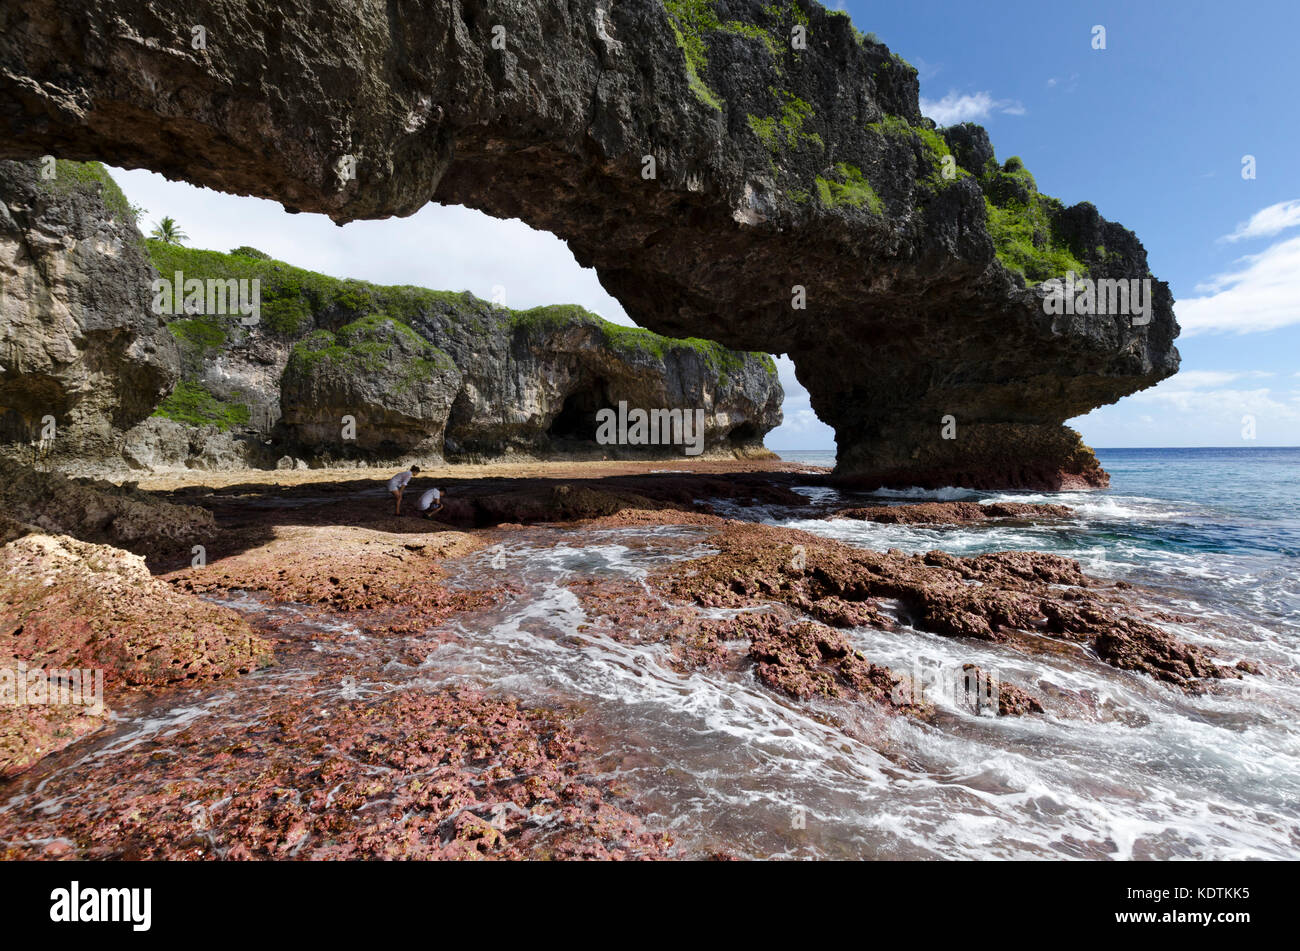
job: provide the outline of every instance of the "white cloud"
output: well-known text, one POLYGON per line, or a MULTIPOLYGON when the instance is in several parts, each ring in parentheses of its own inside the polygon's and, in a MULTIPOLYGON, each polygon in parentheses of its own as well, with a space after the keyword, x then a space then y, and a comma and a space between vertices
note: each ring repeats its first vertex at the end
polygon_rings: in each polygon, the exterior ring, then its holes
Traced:
POLYGON ((1268 331, 1300 323, 1300 236, 1273 245, 1261 253, 1238 259, 1238 270, 1218 275, 1195 288, 1205 296, 1179 300, 1176 305, 1176 315, 1185 335, 1214 332, 1234 332, 1240 334, 1268 331))
POLYGON ((995 100, 989 92, 965 93, 951 91, 940 100, 920 99, 921 113, 933 119, 940 127, 968 121, 984 119, 996 112, 1012 115, 1024 115, 1026 111, 1023 105, 1017 101, 1007 100, 995 100))
POLYGON ((1078 72, 1070 74, 1067 78, 1053 77, 1047 79, 1045 84, 1048 89, 1052 89, 1063 88, 1065 92, 1070 93, 1074 92, 1077 88, 1078 72))
POLYGON ((917 69, 918 73, 918 77, 921 82, 926 82, 933 78, 942 72, 942 65, 930 63, 918 56, 913 55, 910 60, 917 69))
POLYGON ((1179 425, 1179 429, 1194 429, 1207 427, 1224 418, 1239 420, 1242 414, 1246 413, 1294 422, 1298 419, 1296 410, 1275 399, 1270 389, 1264 388, 1250 390, 1225 388, 1219 389, 1181 389, 1158 386, 1129 397, 1134 403, 1149 403, 1162 404, 1200 423, 1189 427, 1179 425))
POLYGON ((1232 234, 1224 236, 1221 240, 1231 242, 1251 238, 1272 236, 1292 227, 1300 226, 1300 199, 1277 203, 1265 208, 1253 215, 1249 221, 1241 224, 1232 234))
POLYGON ((1146 392, 1181 390, 1197 390, 1209 387, 1220 387, 1235 381, 1245 379, 1262 379, 1272 377, 1274 373, 1267 371, 1230 371, 1192 370, 1181 372, 1163 381, 1154 389, 1146 392))
POLYGON ((1265 387, 1233 386, 1228 384, 1276 375, 1263 371, 1197 371, 1182 372, 1150 389, 1129 396, 1121 404, 1102 407, 1069 423, 1083 434, 1085 442, 1094 447, 1151 446, 1300 445, 1300 391, 1292 389, 1277 391, 1265 387), (1246 437, 1248 430, 1255 433, 1253 440, 1246 437), (1250 417, 1251 429, 1246 427, 1246 417, 1250 417))

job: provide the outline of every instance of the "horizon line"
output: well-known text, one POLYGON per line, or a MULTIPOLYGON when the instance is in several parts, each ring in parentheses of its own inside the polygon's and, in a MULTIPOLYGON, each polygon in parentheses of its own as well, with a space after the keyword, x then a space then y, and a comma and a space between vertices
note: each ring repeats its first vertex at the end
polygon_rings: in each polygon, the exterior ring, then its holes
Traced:
MULTIPOLYGON (((1208 446, 1127 446, 1091 447, 1096 451, 1132 450, 1136 449, 1147 450, 1193 449, 1221 449, 1300 449, 1300 445, 1262 445, 1252 446, 1232 445, 1210 445, 1208 446)), ((776 447, 764 446, 772 452, 837 452, 837 448, 804 448, 776 447)))

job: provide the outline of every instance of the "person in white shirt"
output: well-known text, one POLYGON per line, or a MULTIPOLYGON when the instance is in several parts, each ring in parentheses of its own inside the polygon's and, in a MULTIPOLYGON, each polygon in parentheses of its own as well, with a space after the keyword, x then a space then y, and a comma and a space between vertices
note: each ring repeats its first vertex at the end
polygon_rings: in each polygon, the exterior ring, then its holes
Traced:
POLYGON ((443 494, 438 488, 432 488, 425 491, 420 497, 417 503, 417 509, 425 519, 430 519, 443 508, 442 498, 443 494))
POLYGON ((409 470, 397 473, 388 481, 388 490, 394 495, 396 502, 396 515, 400 516, 401 501, 405 489, 413 477, 419 474, 420 470, 417 465, 413 465, 409 470))

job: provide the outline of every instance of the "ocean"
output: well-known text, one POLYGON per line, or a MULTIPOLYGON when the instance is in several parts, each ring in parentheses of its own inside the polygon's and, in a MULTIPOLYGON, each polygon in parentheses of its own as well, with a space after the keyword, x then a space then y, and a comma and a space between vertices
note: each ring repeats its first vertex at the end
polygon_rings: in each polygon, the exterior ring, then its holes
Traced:
MULTIPOLYGON (((1263 665, 1267 676, 1223 683, 1205 695, 1189 697, 1102 670, 1024 657, 1008 662, 993 650, 983 659, 1042 687, 1084 688, 1114 719, 1072 724, 987 726, 961 736, 915 738, 916 761, 929 763, 930 780, 914 787, 917 806, 888 806, 900 831, 920 827, 925 808, 947 798, 967 803, 939 824, 954 837, 990 838, 989 845, 969 851, 952 842, 944 854, 1063 855, 1220 858, 1300 856, 1300 514, 1300 449, 1294 448, 1098 449, 1098 457, 1113 479, 1107 490, 1058 492, 978 492, 959 488, 881 492, 842 500, 949 500, 1053 502, 1073 507, 1074 519, 1033 526, 916 526, 817 520, 779 522, 864 547, 918 552, 939 549, 961 555, 1012 549, 1051 551, 1077 559, 1092 575, 1140 584, 1143 598, 1195 621, 1169 627, 1189 642, 1211 646, 1228 664, 1243 658, 1263 665), (1101 836, 1111 844, 1099 852, 1079 844, 1101 836), (970 794, 955 797, 954 784, 970 794)), ((862 634, 860 644, 874 660, 906 667, 915 663, 919 635, 933 661, 952 663, 972 653, 958 642, 921 635, 862 634)), ((790 454, 799 461, 816 462, 817 454, 790 454)))

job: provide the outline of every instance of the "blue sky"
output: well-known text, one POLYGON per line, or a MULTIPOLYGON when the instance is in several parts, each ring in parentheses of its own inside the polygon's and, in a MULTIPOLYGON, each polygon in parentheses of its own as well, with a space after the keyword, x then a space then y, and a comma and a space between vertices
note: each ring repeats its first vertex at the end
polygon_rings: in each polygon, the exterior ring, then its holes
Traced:
MULTIPOLYGON (((923 111, 943 124, 970 119, 987 126, 1000 158, 1021 155, 1042 190, 1070 204, 1084 199, 1136 232, 1147 249, 1152 272, 1171 283, 1181 324, 1183 371, 1167 382, 1071 422, 1093 446, 1300 445, 1300 126, 1295 100, 1300 86, 1300 2, 1261 0, 1239 5, 1167 0, 1064 2, 909 0, 905 3, 848 1, 830 5, 848 11, 859 30, 873 32, 920 71, 923 111), (1094 26, 1106 29, 1106 50, 1092 49, 1094 26), (1255 156, 1256 178, 1242 179, 1242 160, 1255 156), (1253 416, 1255 439, 1243 438, 1245 416, 1253 416)), ((571 301, 628 324, 622 309, 555 237, 464 209, 430 206, 411 218, 336 226, 319 215, 286 215, 275 203, 229 196, 166 181, 150 172, 113 170, 131 200, 147 208, 149 223, 165 214, 177 218, 195 246, 225 249, 249 243, 292 263, 339 276, 471 291, 488 298, 500 286, 512 307, 571 301)), ((782 360, 787 422, 766 440, 773 449, 834 448, 833 433, 815 419, 787 361, 782 360)))

